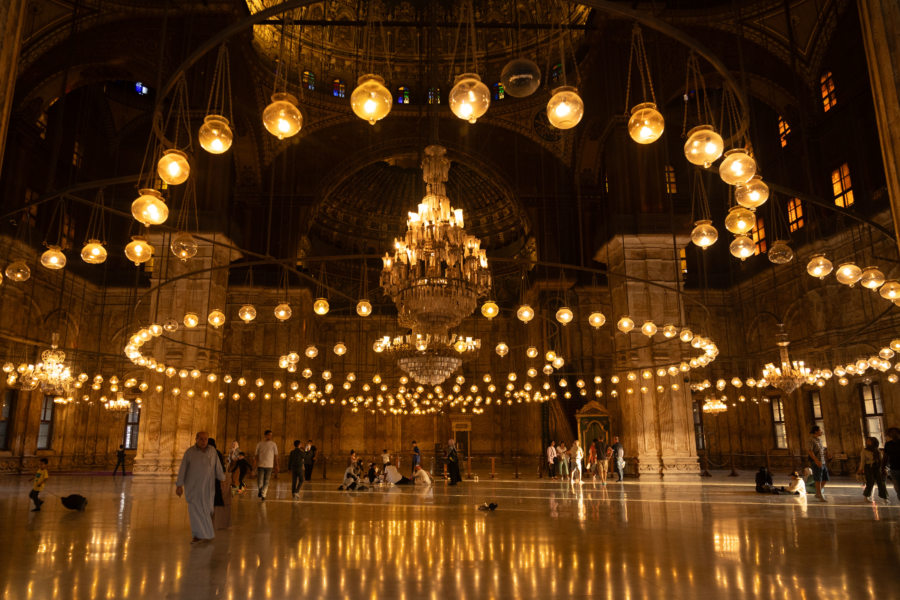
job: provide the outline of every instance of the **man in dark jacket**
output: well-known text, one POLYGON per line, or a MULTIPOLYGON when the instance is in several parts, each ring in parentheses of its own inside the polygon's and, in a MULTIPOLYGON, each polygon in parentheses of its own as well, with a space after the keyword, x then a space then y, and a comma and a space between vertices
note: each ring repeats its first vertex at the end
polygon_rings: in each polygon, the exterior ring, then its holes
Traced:
POLYGON ((311 480, 312 472, 315 462, 317 448, 312 443, 311 438, 307 443, 304 449, 305 451, 304 463, 305 477, 306 481, 311 480))
POLYGON ((288 467, 292 477, 292 495, 295 500, 299 499, 299 491, 304 479, 305 462, 307 451, 300 447, 301 443, 299 439, 293 442, 294 447, 289 456, 289 463, 288 467))

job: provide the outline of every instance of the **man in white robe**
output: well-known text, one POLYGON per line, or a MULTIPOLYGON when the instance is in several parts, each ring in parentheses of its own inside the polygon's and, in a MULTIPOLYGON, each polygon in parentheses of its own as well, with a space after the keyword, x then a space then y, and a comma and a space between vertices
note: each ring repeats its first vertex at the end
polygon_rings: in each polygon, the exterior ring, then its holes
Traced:
POLYGON ((214 539, 215 533, 213 521, 215 486, 226 478, 215 449, 208 447, 208 433, 201 431, 196 434, 196 443, 185 452, 176 481, 176 495, 180 497, 184 494, 188 505, 190 522, 193 536, 192 543, 214 539))

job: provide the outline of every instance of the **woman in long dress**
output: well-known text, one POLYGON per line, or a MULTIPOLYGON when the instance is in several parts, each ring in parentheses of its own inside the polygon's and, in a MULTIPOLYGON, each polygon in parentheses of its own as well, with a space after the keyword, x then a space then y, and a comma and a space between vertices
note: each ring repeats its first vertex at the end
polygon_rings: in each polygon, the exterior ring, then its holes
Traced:
POLYGON ((572 447, 571 452, 570 450, 573 460, 573 466, 570 478, 570 482, 574 484, 576 473, 578 477, 578 482, 582 484, 582 466, 584 454, 579 441, 575 440, 572 447))
POLYGON ((455 485, 462 480, 461 479, 459 464, 459 458, 455 440, 451 439, 448 443, 447 464, 450 481, 450 485, 455 485))

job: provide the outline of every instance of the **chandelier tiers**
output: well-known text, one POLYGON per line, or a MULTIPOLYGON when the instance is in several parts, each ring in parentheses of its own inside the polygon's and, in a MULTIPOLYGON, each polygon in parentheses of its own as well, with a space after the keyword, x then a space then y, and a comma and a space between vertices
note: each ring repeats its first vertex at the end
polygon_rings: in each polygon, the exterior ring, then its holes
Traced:
POLYGON ((399 325, 420 334, 443 335, 475 311, 479 298, 487 296, 491 288, 491 278, 485 250, 481 248, 479 239, 466 234, 462 209, 452 208, 445 187, 450 165, 444 147, 433 145, 426 148, 423 166, 426 194, 417 211, 408 213, 407 230, 404 238, 395 240, 393 256, 386 254, 383 258, 384 264, 379 284, 397 307, 399 315, 399 325))
POLYGON ((72 394, 74 379, 70 367, 64 364, 66 353, 58 348, 59 333, 53 333, 51 347, 41 352, 41 361, 35 365, 29 365, 19 378, 23 389, 34 389, 39 386, 44 393, 50 395, 67 396, 72 394))
POLYGON ((461 365, 477 356, 481 346, 481 340, 456 335, 434 334, 414 334, 393 337, 386 336, 376 341, 374 348, 376 352, 384 352, 397 360, 397 364, 418 383, 425 385, 439 385, 448 379, 461 365))
POLYGON ((788 352, 789 340, 783 330, 783 325, 779 325, 779 331, 776 335, 776 344, 779 348, 781 367, 776 367, 773 363, 768 363, 763 370, 763 377, 768 384, 783 391, 787 396, 809 380, 812 375, 810 368, 805 366, 804 361, 791 361, 788 352))

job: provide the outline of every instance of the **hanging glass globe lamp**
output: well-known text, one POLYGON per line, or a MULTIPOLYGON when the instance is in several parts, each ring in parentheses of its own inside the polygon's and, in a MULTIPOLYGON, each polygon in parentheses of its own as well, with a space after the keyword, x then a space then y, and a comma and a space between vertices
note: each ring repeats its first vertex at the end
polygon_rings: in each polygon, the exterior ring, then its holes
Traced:
POLYGON ((840 265, 837 269, 835 275, 837 280, 841 283, 852 287, 854 285, 861 279, 862 271, 854 262, 848 262, 840 265))
POLYGON ((125 254, 128 259, 132 261, 135 265, 139 265, 148 261, 153 257, 153 248, 142 236, 133 236, 131 242, 125 246, 125 254))
POLYGON ((361 317, 366 317, 372 314, 372 306, 370 302, 366 299, 362 299, 357 302, 356 309, 357 314, 361 317))
POLYGON ((90 264, 102 264, 107 258, 107 251, 100 241, 90 238, 81 251, 81 257, 84 262, 90 264))
POLYGON ((199 323, 199 318, 197 314, 192 312, 189 312, 184 315, 183 324, 188 328, 195 328, 199 323))
POLYGON ((567 325, 568 323, 572 321, 574 315, 570 308, 564 306, 557 311, 555 316, 557 321, 563 325, 567 325))
POLYGON ((169 185, 178 185, 185 182, 188 178, 190 174, 190 167, 186 153, 177 149, 169 149, 164 152, 157 164, 157 172, 162 181, 169 185))
POLYGON ((59 270, 65 267, 67 260, 59 245, 50 245, 47 250, 43 252, 40 258, 41 265, 52 270, 59 270))
POLYGON ((691 234, 691 239, 694 244, 704 250, 715 243, 718 237, 718 233, 711 220, 697 220, 691 234))
POLYGON ((501 342, 496 345, 495 350, 498 356, 504 357, 508 354, 509 350, 508 345, 503 342, 501 342))
POLYGON ((219 328, 224 324, 226 319, 225 315, 220 309, 215 309, 209 313, 208 318, 208 323, 215 328, 219 328))
POLYGON ((751 231, 755 225, 756 221, 755 213, 751 210, 739 205, 731 207, 725 219, 725 228, 731 233, 737 235, 744 235, 751 231))
POLYGON ((688 161, 695 165, 707 167, 721 156, 724 148, 724 143, 722 138, 711 125, 700 125, 688 131, 688 137, 684 147, 685 155, 688 161))
POLYGON ((884 282, 879 291, 882 298, 894 301, 900 299, 900 282, 893 280, 889 280, 884 282))
POLYGON ((877 267, 871 266, 863 270, 859 281, 862 286, 868 289, 873 290, 880 288, 885 282, 885 277, 882 271, 880 271, 877 267))
POLYGON ((499 314, 499 306, 492 300, 488 300, 483 304, 481 308, 481 312, 484 317, 488 319, 492 319, 499 314))
POLYGON ((727 184, 734 186, 743 185, 749 182, 756 174, 757 167, 756 162, 748 153, 745 148, 736 148, 725 152, 725 157, 719 167, 720 178, 727 184))
POLYGON ((156 225, 164 223, 168 219, 169 210, 161 194, 155 189, 146 188, 139 190, 139 197, 132 202, 131 210, 133 217, 145 226, 156 225))
POLYGON ((276 93, 271 96, 271 103, 264 109, 262 117, 263 123, 267 131, 281 140, 295 135, 300 131, 303 121, 302 114, 298 108, 298 99, 290 93, 276 93))
POLYGON ((648 337, 652 337, 658 332, 658 327, 651 321, 645 321, 641 328, 641 333, 648 337))
POLYGON ((822 279, 832 272, 833 268, 833 264, 822 254, 815 254, 810 259, 807 265, 807 272, 812 276, 822 279))
POLYGON ((517 309, 516 315, 518 319, 524 323, 528 323, 534 318, 535 314, 533 309, 530 305, 524 304, 517 309))
POLYGON ((347 351, 346 345, 342 342, 337 342, 333 348, 333 352, 338 356, 343 356, 347 351))
POLYGON ((637 105, 631 109, 631 115, 629 119, 627 127, 629 135, 634 141, 640 144, 649 144, 657 140, 662 134, 664 130, 664 120, 662 115, 653 102, 646 102, 637 105))
POLYGON ((763 205, 767 200, 769 196, 769 186, 758 176, 753 176, 746 184, 736 187, 735 192, 735 201, 740 205, 746 208, 753 210, 763 205))
POLYGON ((274 316, 280 321, 286 321, 291 317, 292 313, 291 307, 288 303, 284 302, 277 305, 274 310, 274 316))
POLYGON ((322 316, 328 313, 330 308, 328 301, 324 298, 318 298, 313 304, 313 309, 316 314, 322 316))
POLYGON ((573 128, 579 123, 583 116, 584 112, 584 104, 575 87, 569 86, 562 86, 554 90, 550 99, 547 105, 547 117, 550 123, 558 129, 564 130, 573 128))
POLYGON ((794 253, 786 240, 776 240, 768 250, 767 252, 768 260, 774 264, 788 264, 794 257, 794 253))
POLYGON ((27 281, 31 275, 30 269, 24 260, 16 260, 8 265, 5 270, 6 277, 11 281, 19 283, 27 281))
POLYGON ((199 130, 199 143, 204 150, 212 154, 221 154, 230 149, 233 141, 233 134, 230 128, 228 119, 223 116, 215 114, 211 114, 204 117, 204 121, 199 130))
POLYGON ((606 321, 606 318, 604 314, 598 311, 599 312, 594 312, 589 315, 588 320, 589 323, 593 328, 598 329, 604 325, 606 321))
POLYGON ((745 235, 737 235, 729 246, 730 253, 735 257, 743 261, 754 254, 756 246, 752 239, 745 235))
POLYGON ((450 108, 454 115, 473 124, 486 113, 490 104, 490 91, 477 74, 471 73, 465 73, 456 77, 454 85, 449 94, 449 100, 450 108))
POLYGON ((252 322, 257 316, 257 312, 254 306, 250 304, 247 304, 240 307, 238 314, 239 318, 246 323, 252 322))
POLYGON ((393 103, 393 98, 382 77, 374 74, 367 74, 360 77, 350 99, 353 112, 360 118, 367 121, 372 125, 388 115, 393 103))
POLYGON ((623 333, 627 334, 634 329, 635 325, 634 321, 628 316, 622 316, 617 323, 617 328, 623 333))
POLYGON ((173 237, 170 243, 170 249, 174 256, 185 262, 195 256, 198 252, 198 244, 191 234, 186 232, 180 232, 173 237))

